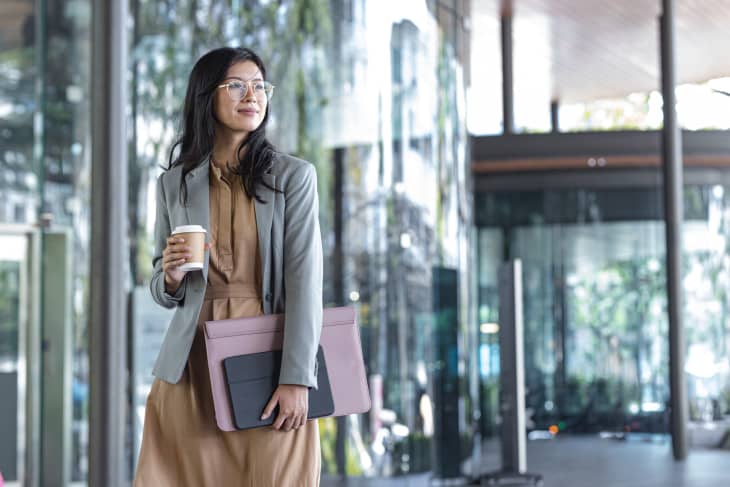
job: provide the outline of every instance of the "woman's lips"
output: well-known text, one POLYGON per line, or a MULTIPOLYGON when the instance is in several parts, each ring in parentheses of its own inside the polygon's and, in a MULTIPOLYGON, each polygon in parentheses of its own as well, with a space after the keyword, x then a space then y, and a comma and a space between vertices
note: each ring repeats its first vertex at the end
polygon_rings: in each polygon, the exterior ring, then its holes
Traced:
POLYGON ((255 115, 259 112, 258 111, 254 109, 241 109, 237 111, 239 113, 250 116, 255 115))

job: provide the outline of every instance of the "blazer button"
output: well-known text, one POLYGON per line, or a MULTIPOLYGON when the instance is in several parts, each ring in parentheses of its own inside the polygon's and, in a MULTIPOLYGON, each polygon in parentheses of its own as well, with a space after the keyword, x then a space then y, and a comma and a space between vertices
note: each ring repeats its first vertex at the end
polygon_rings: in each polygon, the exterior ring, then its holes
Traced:
POLYGON ((270 293, 267 293, 265 296, 265 300, 267 301, 271 301, 272 298, 270 293))

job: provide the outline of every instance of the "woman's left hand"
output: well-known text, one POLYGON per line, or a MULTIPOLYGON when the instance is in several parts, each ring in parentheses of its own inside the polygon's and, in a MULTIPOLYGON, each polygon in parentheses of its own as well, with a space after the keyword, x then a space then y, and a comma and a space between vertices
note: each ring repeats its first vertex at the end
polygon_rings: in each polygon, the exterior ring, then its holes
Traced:
POLYGON ((276 430, 282 429, 287 432, 293 429, 297 429, 305 424, 307 420, 308 408, 308 387, 300 385, 288 384, 280 384, 276 389, 266 407, 261 418, 263 420, 269 417, 278 403, 279 407, 279 412, 277 417, 272 426, 276 430))

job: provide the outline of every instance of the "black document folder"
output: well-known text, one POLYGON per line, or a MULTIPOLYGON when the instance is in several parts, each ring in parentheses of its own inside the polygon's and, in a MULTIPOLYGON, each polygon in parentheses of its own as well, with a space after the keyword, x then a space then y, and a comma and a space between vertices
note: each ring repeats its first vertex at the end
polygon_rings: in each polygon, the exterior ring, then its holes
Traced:
MULTIPOLYGON (((240 430, 270 425, 274 423, 279 411, 278 405, 272 414, 265 420, 260 419, 263 412, 278 384, 282 355, 282 351, 271 351, 225 358, 223 362, 232 411, 236 428, 240 430)), ((332 415, 334 411, 334 405, 322 347, 320 345, 317 355, 317 373, 318 389, 309 389, 309 404, 308 415, 309 419, 332 415)))

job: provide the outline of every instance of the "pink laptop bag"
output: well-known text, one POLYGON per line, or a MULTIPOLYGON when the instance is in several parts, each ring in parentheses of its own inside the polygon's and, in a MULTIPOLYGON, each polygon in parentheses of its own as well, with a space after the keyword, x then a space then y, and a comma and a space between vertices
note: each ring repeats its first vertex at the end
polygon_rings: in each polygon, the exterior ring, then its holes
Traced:
MULTIPOLYGON (((222 360, 228 357, 282 349, 284 322, 284 314, 276 314, 247 318, 238 318, 225 320, 205 321, 205 341, 217 426, 224 431, 236 431, 233 419, 222 360)), ((323 317, 323 325, 320 342, 323 350, 334 403, 334 416, 364 413, 370 409, 370 396, 368 388, 355 309, 348 307, 324 308, 323 317)))

